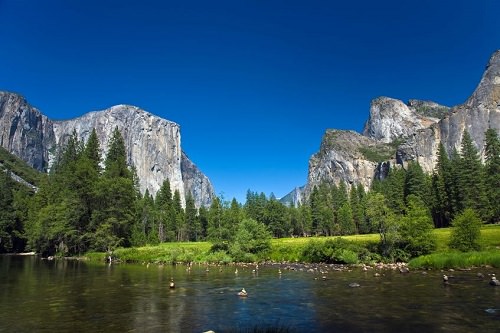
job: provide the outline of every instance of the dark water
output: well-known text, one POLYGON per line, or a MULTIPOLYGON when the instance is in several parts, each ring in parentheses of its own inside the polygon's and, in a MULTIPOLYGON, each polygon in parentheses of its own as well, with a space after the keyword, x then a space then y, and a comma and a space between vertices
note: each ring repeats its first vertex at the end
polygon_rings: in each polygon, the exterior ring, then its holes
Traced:
POLYGON ((500 287, 489 287, 487 273, 500 274, 499 270, 487 269, 449 272, 451 285, 446 287, 441 282, 442 271, 431 271, 426 275, 416 271, 406 274, 384 270, 382 277, 373 277, 374 271, 328 272, 326 281, 321 278, 322 274, 284 270, 280 276, 276 267, 260 267, 257 273, 252 273, 253 267, 241 268, 235 275, 235 267, 211 268, 209 272, 202 266, 194 266, 190 272, 183 266, 106 265, 89 264, 77 261, 47 261, 34 257, 0 256, 0 332, 202 332, 208 330, 219 332, 259 328, 284 327, 293 332, 500 332, 500 287), (243 286, 249 293, 248 298, 240 298, 236 294, 243 286), (172 291, 167 284, 172 276, 175 280, 177 288, 172 291), (353 289, 348 286, 352 282, 357 282, 362 286, 353 289), (476 275, 480 271, 487 276, 480 280, 476 275))

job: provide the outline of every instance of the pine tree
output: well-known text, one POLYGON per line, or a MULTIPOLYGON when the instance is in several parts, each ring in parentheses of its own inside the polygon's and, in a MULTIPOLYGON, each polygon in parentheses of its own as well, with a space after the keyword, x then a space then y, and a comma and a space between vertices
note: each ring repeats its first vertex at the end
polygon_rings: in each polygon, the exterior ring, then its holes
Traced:
POLYGON ((451 220, 464 209, 463 203, 463 199, 462 194, 460 180, 459 181, 462 166, 461 165, 461 157, 459 153, 455 147, 452 152, 449 160, 450 164, 448 172, 448 176, 446 180, 446 187, 449 194, 450 203, 451 207, 451 220))
POLYGON ((100 145, 95 128, 94 127, 88 139, 84 149, 83 154, 92 164, 93 168, 100 174, 101 168, 101 152, 100 145))
POLYGON ((350 204, 346 201, 339 209, 337 213, 337 216, 338 224, 340 228, 340 234, 343 235, 351 235, 356 233, 356 226, 354 222, 353 217, 352 210, 350 204))
POLYGON ((15 218, 13 204, 13 184, 9 173, 0 169, 0 253, 9 252, 13 251, 14 242, 15 222, 15 218))
POLYGON ((223 218, 223 210, 222 206, 221 201, 217 196, 212 201, 210 208, 208 212, 207 237, 208 240, 214 242, 214 243, 219 242, 227 241, 223 228, 224 223, 223 218))
POLYGON ((175 239, 178 241, 183 241, 186 233, 185 218, 184 210, 182 209, 180 193, 177 189, 174 191, 173 202, 173 209, 174 213, 173 217, 175 222, 173 226, 174 227, 173 231, 176 235, 175 239))
POLYGON ((500 146, 500 140, 497 132, 494 129, 490 128, 485 132, 485 176, 487 187, 486 189, 488 201, 488 220, 492 222, 500 222, 500 146))
POLYGON ((397 214, 403 213, 405 209, 404 196, 404 192, 406 173, 405 169, 399 168, 392 168, 389 173, 388 177, 384 181, 385 184, 383 193, 387 201, 388 206, 397 214))
POLYGON ((198 216, 200 231, 198 239, 206 239, 207 237, 207 233, 209 216, 209 212, 207 208, 203 206, 201 206, 198 211, 198 216))
POLYGON ((425 175, 419 163, 415 161, 411 161, 413 162, 409 162, 405 176, 404 183, 404 194, 405 202, 407 202, 406 200, 409 195, 415 195, 423 200, 426 196, 427 192, 426 187, 426 182, 425 175))
POLYGON ((125 143, 122 135, 118 128, 119 127, 115 127, 110 140, 109 147, 104 164, 105 166, 105 175, 108 177, 117 177, 130 178, 131 176, 130 170, 128 169, 126 152, 125 143))
POLYGON ((92 215, 92 247, 97 250, 111 251, 118 246, 129 246, 133 227, 135 200, 136 202, 137 196, 132 175, 128 167, 127 163, 124 140, 118 128, 115 129, 108 145, 109 149, 104 162, 105 167, 104 176, 100 178, 96 188, 96 200, 97 206, 92 215))
POLYGON ((186 200, 185 216, 186 232, 186 240, 191 241, 198 241, 201 236, 201 229, 199 224, 199 220, 197 216, 197 210, 195 206, 194 198, 190 192, 187 193, 186 200))
POLYGON ((233 198, 230 204, 229 209, 226 209, 224 213, 225 217, 224 218, 226 225, 227 223, 226 229, 227 227, 229 235, 228 237, 230 238, 232 237, 230 236, 235 234, 238 228, 239 223, 242 221, 243 217, 243 212, 240 206, 240 205, 235 198, 233 198))
POLYGON ((459 175, 458 182, 460 189, 461 206, 465 208, 471 208, 478 212, 483 217, 487 217, 487 203, 485 186, 484 181, 484 170, 477 150, 468 132, 464 130, 461 146, 461 150, 458 177, 459 175))
POLYGON ((356 209, 353 208, 353 218, 356 224, 358 232, 364 234, 372 232, 370 226, 366 217, 366 193, 364 188, 362 184, 358 184, 356 187, 357 200, 356 209))
POLYGON ((281 203, 275 199, 271 198, 267 203, 265 208, 265 212, 264 223, 268 228, 274 236, 279 238, 287 235, 289 227, 287 224, 288 219, 286 207, 281 203))
POLYGON ((257 221, 263 223, 265 218, 265 208, 267 203, 267 199, 264 193, 257 194, 257 192, 253 192, 248 189, 246 197, 246 202, 244 206, 246 215, 249 218, 255 219, 257 221))
POLYGON ((154 205, 154 201, 147 188, 144 194, 137 200, 136 205, 135 221, 131 236, 131 246, 143 246, 147 244, 157 244, 159 241, 156 226, 156 213, 154 205))
POLYGON ((173 229, 172 226, 175 222, 175 212, 173 206, 173 201, 171 189, 169 180, 168 178, 163 181, 162 185, 156 195, 155 203, 159 216, 159 222, 157 226, 158 230, 157 234, 160 242, 163 242, 173 240, 173 235, 168 231, 173 229))

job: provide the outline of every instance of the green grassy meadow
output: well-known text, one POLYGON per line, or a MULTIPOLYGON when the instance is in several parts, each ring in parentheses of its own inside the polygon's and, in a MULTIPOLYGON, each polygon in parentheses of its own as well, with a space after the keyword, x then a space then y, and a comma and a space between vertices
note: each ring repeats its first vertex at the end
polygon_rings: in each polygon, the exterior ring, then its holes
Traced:
MULTIPOLYGON (((455 268, 485 265, 491 265, 495 267, 500 267, 500 225, 484 225, 481 230, 481 241, 482 251, 462 253, 450 250, 448 244, 451 232, 449 228, 433 230, 437 240, 437 250, 432 254, 416 258, 410 261, 410 266, 417 268, 455 268)), ((125 262, 156 263, 202 262, 217 263, 229 263, 233 260, 223 252, 210 252, 211 242, 181 242, 179 243, 163 243, 158 245, 129 248, 120 248, 114 251, 113 257, 125 262)), ((339 237, 312 237, 304 238, 287 238, 273 239, 270 253, 263 260, 270 260, 276 262, 301 262, 304 247, 312 241, 323 242, 329 239, 334 239, 339 237)), ((358 235, 341 236, 345 239, 366 247, 375 246, 379 240, 379 234, 358 235)), ((101 261, 106 257, 106 253, 89 253, 85 256, 90 260, 101 261)))

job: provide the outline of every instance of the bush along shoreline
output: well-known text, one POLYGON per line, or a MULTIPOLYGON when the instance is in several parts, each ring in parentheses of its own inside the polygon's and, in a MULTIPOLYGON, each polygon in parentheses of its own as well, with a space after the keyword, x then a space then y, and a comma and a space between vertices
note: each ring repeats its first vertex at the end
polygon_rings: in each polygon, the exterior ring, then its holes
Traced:
POLYGON ((240 260, 233 255, 231 244, 202 242, 168 243, 152 246, 125 248, 119 248, 111 253, 97 252, 88 253, 83 257, 89 261, 98 262, 111 261, 117 263, 188 264, 241 265, 251 263, 289 265, 308 265, 313 264, 336 265, 340 267, 354 266, 396 269, 407 267, 414 269, 430 269, 469 268, 487 266, 500 268, 500 224, 481 227, 479 235, 473 242, 470 248, 465 247, 463 242, 457 241, 456 229, 437 229, 433 231, 434 237, 439 240, 440 244, 434 252, 418 256, 412 256, 406 251, 402 244, 395 243, 388 256, 384 256, 381 242, 376 239, 380 236, 375 234, 370 235, 337 237, 272 239, 269 247, 262 251, 243 253, 237 252, 240 260), (452 247, 458 242, 462 249, 471 249, 462 252, 452 247), (478 246, 483 250, 477 251, 478 246))

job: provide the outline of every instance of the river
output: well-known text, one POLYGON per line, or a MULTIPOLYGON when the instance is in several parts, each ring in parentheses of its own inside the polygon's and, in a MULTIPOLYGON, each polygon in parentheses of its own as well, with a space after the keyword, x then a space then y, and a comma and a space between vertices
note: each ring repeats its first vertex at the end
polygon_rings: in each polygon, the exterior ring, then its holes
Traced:
POLYGON ((256 266, 238 267, 237 275, 235 266, 209 267, 194 265, 188 272, 186 265, 169 266, 122 264, 92 264, 75 260, 44 260, 35 256, 0 256, 0 332, 203 332, 209 330, 217 332, 244 332, 270 328, 280 328, 290 332, 500 332, 500 288, 488 285, 489 273, 500 275, 500 270, 487 268, 465 271, 446 272, 450 277, 450 286, 443 285, 441 271, 415 271, 405 274, 390 270, 380 271, 381 277, 374 277, 375 270, 364 271, 358 268, 348 271, 338 272, 329 268, 327 273, 309 272, 305 269, 289 270, 282 266, 280 275, 277 267, 260 267, 254 272, 256 266), (236 295, 244 287, 249 294, 245 299, 236 295), (169 289, 170 278, 175 280, 176 289, 169 289), (357 288, 348 287, 353 281, 360 284, 357 288), (483 273, 486 277, 478 278, 477 272, 483 273))

